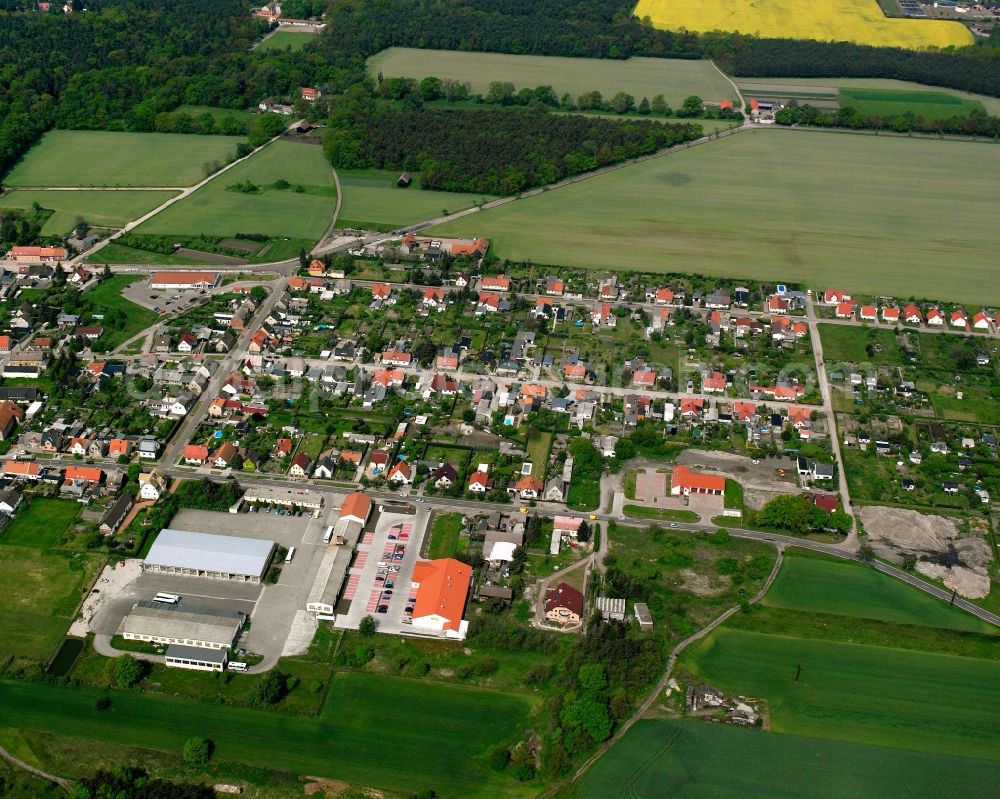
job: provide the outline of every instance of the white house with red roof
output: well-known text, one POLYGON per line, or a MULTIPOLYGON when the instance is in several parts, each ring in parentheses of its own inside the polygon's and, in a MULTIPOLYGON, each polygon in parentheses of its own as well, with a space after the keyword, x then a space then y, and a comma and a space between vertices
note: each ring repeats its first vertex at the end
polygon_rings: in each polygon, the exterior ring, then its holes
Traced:
POLYGON ((429 287, 424 290, 422 301, 423 307, 441 312, 445 310, 446 305, 444 289, 439 287, 429 287))
POLYGON ((935 307, 928 310, 926 317, 926 321, 929 326, 943 326, 945 322, 944 314, 939 309, 935 307))
POLYGON ((484 469, 480 468, 470 476, 468 486, 468 491, 472 493, 485 493, 493 487, 493 481, 484 469))
POLYGON ((412 355, 406 352, 402 352, 395 349, 383 351, 381 358, 381 363, 385 365, 398 366, 405 367, 410 365, 412 361, 412 355))
POLYGON ((392 296, 392 286, 388 283, 380 282, 372 284, 371 288, 371 292, 373 300, 379 300, 386 301, 392 296))
POLYGON ((496 291, 505 292, 510 289, 511 281, 506 275, 501 274, 494 276, 489 275, 482 277, 480 284, 480 289, 488 291, 496 291))
POLYGON ((898 307, 890 306, 886 306, 882 308, 882 321, 888 324, 895 324, 899 322, 900 316, 900 311, 898 307))
POLYGON ((968 329, 968 319, 964 310, 958 309, 951 314, 950 321, 951 326, 964 329, 968 329))
POLYGON ((674 302, 674 294, 673 290, 667 287, 661 287, 654 292, 651 298, 654 303, 659 304, 669 304, 674 302))
POLYGON ((720 393, 725 391, 727 383, 725 375, 717 370, 703 376, 702 385, 702 391, 705 393, 720 393))
POLYGON ((855 305, 853 301, 849 300, 845 300, 837 305, 835 312, 836 318, 845 319, 853 318, 855 305))
POLYGON ((546 294, 552 296, 563 296, 564 292, 564 283, 561 279, 555 278, 551 278, 547 280, 546 287, 546 294))
POLYGON ((386 477, 387 481, 399 485, 409 485, 412 481, 412 469, 406 461, 397 461, 389 470, 386 477))
POLYGON ((789 313, 791 305, 789 299, 777 294, 773 294, 768 298, 765 309, 768 313, 777 314, 785 314, 789 313))
POLYGON ((903 310, 903 321, 910 324, 919 324, 923 322, 923 316, 919 307, 912 303, 906 306, 903 310))
POLYGON ((860 311, 860 319, 863 321, 873 321, 877 322, 878 314, 878 308, 874 305, 862 305, 860 311))
POLYGON ((849 302, 852 298, 842 290, 828 289, 824 293, 824 303, 828 305, 839 305, 844 302, 849 302))
POLYGON ((655 385, 657 378, 656 372, 651 370, 634 370, 632 376, 632 383, 639 386, 650 387, 655 385))
POLYGON ((992 319, 985 309, 973 315, 972 323, 973 329, 989 331, 992 323, 992 319))
POLYGON ((700 398, 685 397, 681 398, 679 410, 681 417, 688 418, 701 415, 704 410, 704 400, 700 398))

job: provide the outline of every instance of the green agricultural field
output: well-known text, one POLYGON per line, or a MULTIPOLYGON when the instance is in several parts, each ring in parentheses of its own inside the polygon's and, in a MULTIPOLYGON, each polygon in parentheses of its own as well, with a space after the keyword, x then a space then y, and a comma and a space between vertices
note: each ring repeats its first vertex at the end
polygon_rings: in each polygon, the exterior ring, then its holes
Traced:
POLYGON ((430 76, 470 83, 473 92, 485 94, 493 81, 509 81, 518 89, 550 84, 558 96, 568 92, 575 98, 584 92, 599 91, 606 99, 621 91, 633 95, 637 100, 663 94, 669 105, 679 107, 687 96, 696 95, 709 102, 736 98, 733 88, 708 60, 689 60, 634 57, 627 60, 578 58, 432 50, 392 47, 368 59, 368 71, 371 76, 423 78, 430 76))
POLYGON ((23 682, 0 682, 0 726, 47 732, 58 730, 59 735, 177 753, 188 736, 201 735, 215 743, 214 761, 259 765, 264 758, 269 768, 299 774, 309 774, 407 793, 432 790, 441 795, 472 797, 510 797, 524 794, 518 783, 490 771, 483 762, 485 751, 516 731, 529 710, 528 702, 510 694, 361 673, 335 673, 326 703, 318 718, 220 705, 211 706, 168 697, 115 692, 109 712, 95 710, 96 690, 23 682), (390 725, 381 709, 405 708, 405 718, 390 725), (248 729, 253 731, 253 745, 248 745, 248 729))
POLYGON ((297 31, 293 29, 279 30, 260 44, 254 49, 260 52, 289 49, 294 52, 301 50, 310 42, 315 40, 316 34, 310 31, 297 31))
POLYGON ((800 281, 816 286, 841 285, 855 293, 921 295, 974 303, 1000 302, 1000 287, 995 280, 994 237, 987 210, 995 194, 995 176, 1000 168, 1000 149, 984 144, 794 130, 755 130, 625 167, 430 229, 440 235, 483 235, 493 240, 497 256, 543 263, 670 272, 692 272, 742 278, 800 281), (941 263, 962 263, 963 280, 955 281, 941 263))
MULTIPOLYGON (((767 86, 780 87, 784 91, 798 91, 804 94, 827 95, 836 95, 840 89, 884 89, 900 91, 926 91, 928 87, 920 83, 890 79, 868 78, 838 78, 834 79, 812 78, 763 78, 741 77, 736 81, 745 95, 767 96, 767 86)), ((995 115, 1000 114, 1000 98, 973 94, 954 89, 935 86, 934 91, 950 94, 960 99, 978 102, 986 109, 987 113, 995 115)))
POLYGON ((779 574, 763 601, 766 606, 791 610, 841 615, 903 624, 918 625, 984 633, 996 633, 997 629, 965 612, 948 607, 945 603, 861 564, 792 554, 785 557, 779 574))
POLYGON ((438 216, 444 211, 452 213, 495 198, 491 196, 419 190, 419 173, 410 173, 414 183, 404 190, 395 186, 399 172, 386 170, 338 171, 344 198, 340 216, 338 222, 341 227, 371 228, 389 230, 438 216))
POLYGON ((940 754, 1000 760, 1000 731, 994 722, 1000 709, 1000 662, 988 660, 841 642, 795 638, 722 628, 683 654, 684 669, 725 691, 767 698, 773 731, 940 754), (797 666, 803 667, 799 680, 795 681, 797 666))
POLYGON ((336 193, 330 165, 326 161, 321 147, 277 140, 249 159, 213 180, 188 197, 164 210, 136 229, 138 233, 233 236, 241 233, 318 240, 332 222, 336 204, 336 193), (227 188, 248 181, 259 188, 255 193, 245 193, 227 188), (281 190, 272 187, 278 180, 288 181, 290 188, 281 190), (295 186, 302 186, 302 193, 294 191, 295 186))
POLYGON ((42 228, 42 235, 62 236, 71 232, 81 218, 92 226, 120 228, 130 221, 138 218, 167 200, 176 193, 168 191, 56 191, 22 189, 11 191, 0 197, 0 207, 11 209, 30 209, 35 201, 44 208, 55 211, 42 228))
POLYGON ((752 797, 775 799, 855 799, 861 795, 873 799, 936 799, 943 796, 986 796, 994 791, 996 766, 993 762, 759 731, 694 721, 641 720, 585 775, 575 799, 690 799, 752 797))
POLYGON ((984 111, 982 103, 974 100, 963 99, 942 91, 901 91, 884 89, 842 88, 839 93, 838 98, 841 108, 852 107, 865 115, 894 116, 910 113, 929 119, 943 119, 955 116, 967 116, 974 111, 984 111))
POLYGON ((206 177, 205 165, 217 162, 224 164, 234 157, 239 137, 209 136, 174 134, 55 130, 48 133, 20 160, 3 180, 6 186, 128 186, 179 187, 192 185, 206 177))

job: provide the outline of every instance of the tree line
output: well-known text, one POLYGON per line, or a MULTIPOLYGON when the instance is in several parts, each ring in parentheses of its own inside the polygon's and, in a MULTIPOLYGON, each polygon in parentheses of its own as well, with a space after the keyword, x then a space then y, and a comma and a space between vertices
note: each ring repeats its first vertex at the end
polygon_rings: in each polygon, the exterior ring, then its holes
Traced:
POLYGON ((788 106, 775 113, 775 123, 786 126, 799 125, 867 130, 889 130, 897 132, 916 132, 928 134, 970 135, 1000 138, 1000 117, 987 115, 984 111, 975 110, 966 116, 958 115, 946 118, 928 118, 909 112, 894 115, 864 114, 852 107, 844 107, 831 112, 806 105, 800 106, 788 106))
POLYGON ((618 120, 578 115, 555 115, 536 110, 517 112, 492 108, 457 110, 394 107, 386 102, 363 101, 338 103, 338 111, 332 116, 325 145, 326 153, 335 167, 347 169, 375 168, 420 171, 421 188, 446 191, 507 195, 643 155, 702 136, 700 124, 665 125, 656 121, 634 119, 618 120))

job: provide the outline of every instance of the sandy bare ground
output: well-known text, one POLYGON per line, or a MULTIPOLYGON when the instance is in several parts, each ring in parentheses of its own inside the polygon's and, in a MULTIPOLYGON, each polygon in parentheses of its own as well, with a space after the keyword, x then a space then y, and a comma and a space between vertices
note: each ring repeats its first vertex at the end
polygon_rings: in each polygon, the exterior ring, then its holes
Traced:
POLYGON ((946 586, 967 598, 980 598, 989 594, 990 586, 988 570, 992 557, 989 545, 980 534, 961 535, 958 521, 950 517, 922 514, 916 511, 879 506, 865 506, 860 513, 872 547, 878 555, 896 563, 900 563, 905 555, 911 554, 917 557, 917 571, 929 577, 942 580, 946 586))
POLYGON ((713 587, 713 580, 706 575, 699 574, 689 569, 683 569, 679 573, 683 581, 682 586, 684 589, 700 596, 711 596, 725 591, 728 586, 728 578, 718 581, 722 584, 713 587))
POLYGON ((685 449, 677 458, 678 463, 691 467, 715 472, 740 483, 744 488, 744 501, 751 507, 758 508, 777 495, 800 492, 796 480, 796 464, 791 458, 773 458, 763 459, 755 465, 750 458, 732 453, 694 449, 685 449), (784 477, 778 474, 779 469, 784 469, 784 477))
POLYGON ((70 627, 68 634, 72 636, 85 637, 91 630, 90 624, 107 597, 113 597, 119 594, 141 574, 140 559, 128 559, 121 566, 119 560, 105 567, 96 583, 100 593, 90 594, 84 602, 80 617, 74 620, 70 627))

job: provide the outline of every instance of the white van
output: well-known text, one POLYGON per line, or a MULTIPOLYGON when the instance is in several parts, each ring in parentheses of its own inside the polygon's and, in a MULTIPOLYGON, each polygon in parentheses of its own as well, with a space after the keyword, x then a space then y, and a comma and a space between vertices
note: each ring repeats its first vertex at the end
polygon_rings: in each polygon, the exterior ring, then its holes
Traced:
POLYGON ((170 593, 161 593, 156 594, 153 599, 154 602, 159 602, 169 604, 177 604, 180 600, 182 596, 170 593))
POLYGON ((284 563, 287 564, 291 563, 295 553, 296 549, 293 545, 288 551, 285 558, 284 563))

